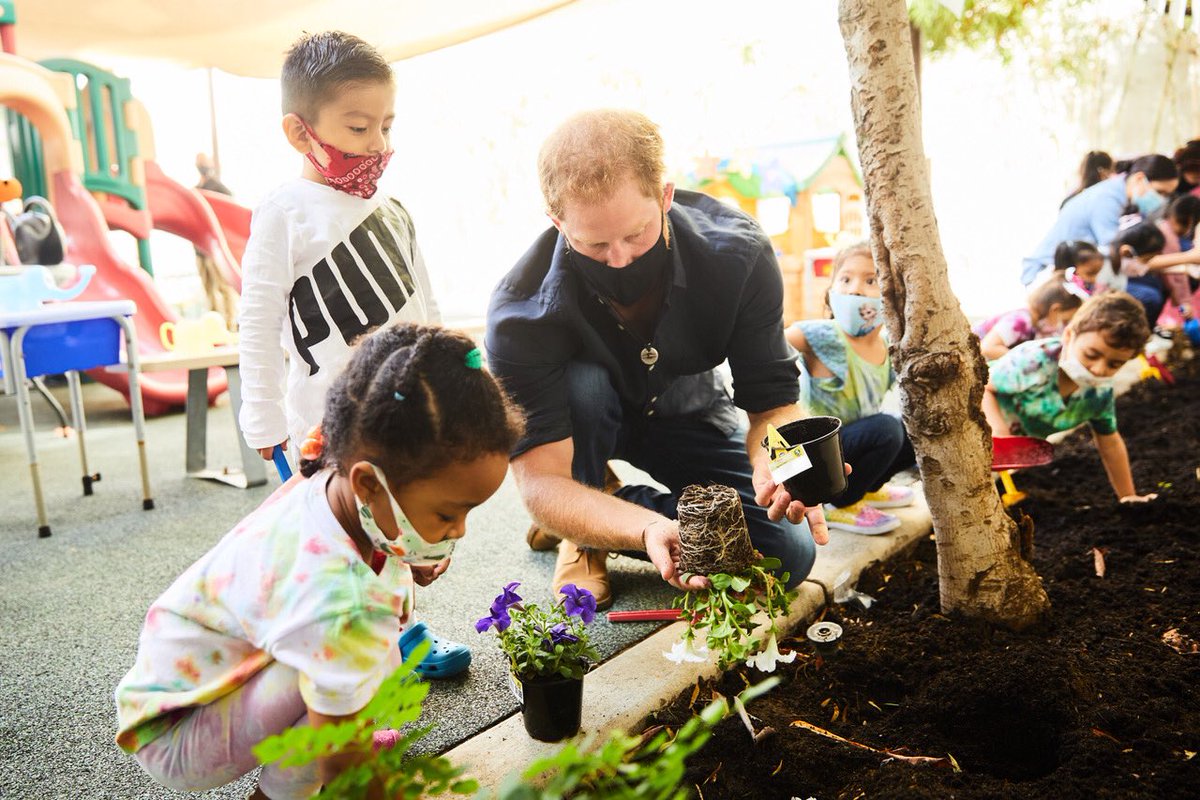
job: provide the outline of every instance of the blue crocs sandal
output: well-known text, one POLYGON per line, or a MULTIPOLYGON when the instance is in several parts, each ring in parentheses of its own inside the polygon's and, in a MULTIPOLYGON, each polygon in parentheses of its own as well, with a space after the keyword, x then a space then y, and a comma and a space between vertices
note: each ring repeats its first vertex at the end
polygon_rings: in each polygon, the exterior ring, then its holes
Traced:
POLYGON ((421 642, 428 640, 431 645, 430 651, 423 661, 415 668, 417 673, 426 679, 439 679, 452 677, 461 673, 469 667, 472 659, 471 651, 468 646, 443 639, 430 632, 425 622, 416 622, 401 635, 398 643, 402 656, 407 659, 412 650, 421 642))

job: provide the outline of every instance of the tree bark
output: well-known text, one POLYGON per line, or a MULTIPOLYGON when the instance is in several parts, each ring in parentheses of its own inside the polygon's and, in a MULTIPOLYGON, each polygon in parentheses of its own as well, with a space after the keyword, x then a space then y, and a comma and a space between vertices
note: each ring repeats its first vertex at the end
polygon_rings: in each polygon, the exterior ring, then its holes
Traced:
POLYGON ((922 139, 912 46, 905 0, 840 0, 839 20, 847 54, 851 83, 851 100, 866 191, 872 250, 882 291, 891 360, 899 378, 903 419, 915 448, 937 539, 941 608, 1020 630, 1042 619, 1050 605, 1037 573, 1017 552, 1018 529, 1002 507, 990 470, 992 451, 990 429, 980 409, 987 367, 950 285, 935 218, 922 139))

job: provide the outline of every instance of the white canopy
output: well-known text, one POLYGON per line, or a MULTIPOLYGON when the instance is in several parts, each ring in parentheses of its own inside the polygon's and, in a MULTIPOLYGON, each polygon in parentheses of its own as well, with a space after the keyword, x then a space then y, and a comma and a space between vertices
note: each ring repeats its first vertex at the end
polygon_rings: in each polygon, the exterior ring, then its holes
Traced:
POLYGON ((18 54, 33 59, 68 56, 103 64, 111 57, 167 59, 187 66, 214 67, 233 74, 254 77, 277 77, 287 47, 305 32, 339 29, 362 37, 380 49, 389 61, 396 61, 462 42, 524 21, 570 3, 575 0, 293 0, 105 0, 96 3, 77 0, 18 0, 16 34, 18 54))

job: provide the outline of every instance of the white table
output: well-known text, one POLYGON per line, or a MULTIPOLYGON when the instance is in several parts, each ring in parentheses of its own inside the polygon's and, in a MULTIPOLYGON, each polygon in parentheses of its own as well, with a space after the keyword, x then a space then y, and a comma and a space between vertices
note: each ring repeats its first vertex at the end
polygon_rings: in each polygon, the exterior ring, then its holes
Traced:
MULTIPOLYGON (((140 371, 146 372, 187 370, 188 374, 188 390, 186 402, 186 437, 185 464, 188 477, 217 481, 242 489, 264 485, 267 481, 265 463, 256 450, 248 447, 239 431, 237 435, 241 454, 242 468, 209 468, 207 464, 207 417, 208 407, 207 374, 210 367, 225 367, 235 431, 239 430, 238 419, 241 403, 240 393, 239 354, 236 347, 224 346, 194 353, 170 352, 145 356, 140 361, 140 371)), ((107 368, 111 372, 121 372, 127 367, 123 364, 107 368)))
POLYGON ((38 309, 12 312, 0 311, 0 358, 3 364, 5 394, 16 394, 20 421, 28 455, 38 519, 38 535, 45 538, 51 535, 42 489, 34 435, 33 413, 28 386, 28 378, 61 372, 66 376, 70 393, 73 422, 79 444, 83 475, 83 494, 93 494, 92 484, 101 476, 89 472, 86 447, 86 426, 79 375, 79 371, 119 363, 119 354, 115 357, 89 352, 86 346, 75 346, 65 335, 62 350, 51 357, 41 356, 31 375, 24 346, 30 333, 51 326, 62 326, 67 331, 69 324, 108 320, 117 324, 124 339, 129 365, 129 398, 136 439, 142 485, 143 509, 148 510, 155 508, 150 489, 145 442, 145 428, 141 394, 138 381, 139 369, 136 333, 131 318, 136 312, 135 302, 126 300, 105 302, 71 302, 46 305, 38 309))

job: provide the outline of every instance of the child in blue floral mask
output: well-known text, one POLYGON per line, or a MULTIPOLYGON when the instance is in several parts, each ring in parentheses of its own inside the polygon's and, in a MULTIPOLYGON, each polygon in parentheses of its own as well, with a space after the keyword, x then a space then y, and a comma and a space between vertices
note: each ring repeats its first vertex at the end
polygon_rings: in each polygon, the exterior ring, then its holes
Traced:
POLYGON ((829 527, 867 535, 886 533, 900 526, 900 518, 883 510, 910 505, 915 498, 912 489, 887 483, 892 476, 915 463, 913 448, 899 418, 879 412, 884 396, 895 382, 883 333, 881 297, 869 244, 859 243, 836 254, 826 303, 832 319, 797 321, 786 330, 787 339, 801 354, 801 402, 810 414, 834 416, 843 420, 842 439, 843 457, 853 467, 846 490, 824 509, 829 527))
MULTIPOLYGON (((406 643, 431 637, 421 623, 409 626, 415 584, 426 586, 447 568, 453 543, 465 534, 467 513, 495 493, 507 473, 508 455, 524 429, 520 416, 489 372, 482 368, 479 350, 467 336, 436 327, 407 324, 385 328, 363 339, 328 394, 323 424, 303 445, 302 478, 288 481, 173 583, 152 605, 139 641, 137 662, 117 687, 118 741, 157 782, 180 791, 201 791, 226 784, 259 766, 251 748, 263 739, 301 723, 315 727, 340 721, 360 711, 403 658, 406 643)), ((301 768, 263 767, 257 797, 310 797, 346 764, 322 761, 301 768)), ((433 640, 435 655, 451 644, 433 640)), ((376 743, 391 741, 385 730, 376 743)))

